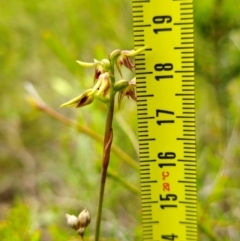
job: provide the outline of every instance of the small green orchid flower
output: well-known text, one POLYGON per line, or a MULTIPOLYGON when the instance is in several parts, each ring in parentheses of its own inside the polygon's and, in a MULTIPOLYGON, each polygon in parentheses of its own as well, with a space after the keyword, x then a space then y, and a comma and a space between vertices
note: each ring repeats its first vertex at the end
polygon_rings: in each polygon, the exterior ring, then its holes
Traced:
POLYGON ((89 89, 85 91, 79 96, 61 105, 60 107, 72 107, 79 108, 92 103, 94 99, 94 93, 92 89, 89 89))
POLYGON ((134 101, 137 101, 136 93, 135 92, 136 82, 136 78, 133 78, 123 90, 119 91, 118 98, 118 103, 119 109, 121 104, 121 103, 124 96, 127 96, 129 99, 129 95, 134 101))
POLYGON ((106 72, 102 74, 101 73, 93 88, 93 92, 97 94, 97 95, 101 95, 105 97, 107 94, 111 85, 111 83, 110 76, 108 72, 106 72))
POLYGON ((113 51, 110 55, 110 60, 114 61, 121 77, 122 77, 121 66, 123 65, 128 68, 128 69, 132 71, 132 70, 135 66, 133 62, 132 62, 130 57, 133 57, 137 55, 147 49, 148 46, 147 46, 140 48, 136 50, 117 50, 113 51))
POLYGON ((93 60, 97 62, 96 68, 95 66, 94 82, 95 82, 99 79, 100 75, 104 73, 109 71, 110 69, 110 63, 108 59, 104 59, 100 61, 95 60, 95 59, 93 60))
POLYGON ((95 59, 94 58, 94 62, 93 63, 78 61, 76 61, 79 65, 86 68, 95 67, 94 82, 98 79, 101 74, 109 71, 110 69, 110 63, 108 59, 104 59, 100 61, 99 61, 95 59))

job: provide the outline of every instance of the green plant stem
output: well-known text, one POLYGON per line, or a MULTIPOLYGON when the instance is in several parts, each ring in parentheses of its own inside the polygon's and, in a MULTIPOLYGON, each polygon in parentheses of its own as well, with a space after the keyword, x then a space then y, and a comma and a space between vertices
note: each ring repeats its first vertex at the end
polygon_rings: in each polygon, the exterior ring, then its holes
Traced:
POLYGON ((105 129, 104 144, 103 152, 102 167, 101 176, 100 191, 99 196, 98 207, 96 223, 95 237, 95 241, 99 241, 100 228, 102 211, 102 207, 104 194, 105 185, 106 181, 108 164, 109 164, 111 147, 111 146, 113 138, 113 133, 112 126, 114 111, 114 99, 115 95, 113 87, 111 87, 110 92, 110 99, 105 129))
POLYGON ((84 237, 82 236, 78 236, 80 237, 80 241, 84 241, 84 237))
POLYGON ((210 241, 217 241, 217 238, 212 234, 200 223, 198 225, 199 230, 207 236, 210 241))

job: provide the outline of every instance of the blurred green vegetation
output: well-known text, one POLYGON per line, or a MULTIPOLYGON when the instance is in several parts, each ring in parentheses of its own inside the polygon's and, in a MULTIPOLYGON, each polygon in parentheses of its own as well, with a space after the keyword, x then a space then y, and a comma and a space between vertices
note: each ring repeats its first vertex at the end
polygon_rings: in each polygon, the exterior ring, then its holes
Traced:
MULTIPOLYGON (((109 52, 117 48, 133 49, 131 1, 123 0, 99 0, 23 1, 11 1, 1 0, 0 5, 0 96, 1 100, 0 117, 0 236, 3 241, 9 240, 13 241, 24 240, 36 241, 61 240, 76 240, 76 235, 65 223, 65 212, 77 215, 76 211, 87 207, 92 215, 92 223, 86 234, 90 241, 94 231, 94 227, 98 193, 100 164, 102 149, 99 137, 103 134, 105 117, 105 107, 97 102, 80 110, 66 109, 59 109, 59 105, 80 93, 92 85, 92 70, 84 70, 77 65, 75 60, 92 61, 93 58, 105 58, 109 52), (31 82, 45 103, 62 115, 77 121, 78 124, 70 123, 70 127, 40 110, 38 106, 31 106, 26 98, 27 94, 26 87, 31 90, 31 82)), ((239 177, 240 165, 240 118, 239 114, 240 100, 240 0, 203 0, 195 2, 196 103, 197 118, 199 221, 199 241, 240 241, 240 181, 239 177)), ((141 207, 138 192, 139 173, 135 165, 131 165, 125 160, 132 161, 137 160, 137 135, 136 106, 134 102, 124 100, 121 110, 116 110, 114 143, 117 150, 113 151, 104 204, 102 230, 102 237, 111 237, 107 240, 141 240, 141 207), (125 152, 128 156, 118 153, 119 149, 125 152)))

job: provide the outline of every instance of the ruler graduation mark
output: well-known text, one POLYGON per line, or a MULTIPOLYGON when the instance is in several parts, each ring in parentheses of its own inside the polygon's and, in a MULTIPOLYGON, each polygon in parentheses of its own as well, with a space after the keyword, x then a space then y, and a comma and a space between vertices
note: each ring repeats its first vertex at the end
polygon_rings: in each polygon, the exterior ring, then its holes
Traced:
POLYGON ((150 46, 144 53, 136 57, 135 61, 136 65, 138 120, 138 128, 141 188, 142 201, 143 240, 156 241, 173 240, 171 241, 197 240, 197 211, 196 170, 195 110, 194 69, 194 37, 193 14, 193 0, 132 0, 134 43, 136 49, 143 46, 150 46))

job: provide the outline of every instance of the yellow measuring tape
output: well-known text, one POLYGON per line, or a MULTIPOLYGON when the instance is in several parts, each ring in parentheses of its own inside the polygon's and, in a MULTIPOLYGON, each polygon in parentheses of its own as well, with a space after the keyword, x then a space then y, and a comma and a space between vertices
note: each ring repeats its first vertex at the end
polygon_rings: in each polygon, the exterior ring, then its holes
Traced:
POLYGON ((134 40, 135 48, 150 46, 146 51, 135 58, 136 66, 137 87, 138 129, 142 209, 143 241, 151 240, 158 241, 170 240, 175 241, 197 241, 197 202, 196 179, 196 151, 195 128, 195 102, 194 79, 194 40, 193 17, 193 0, 132 0, 134 40))

